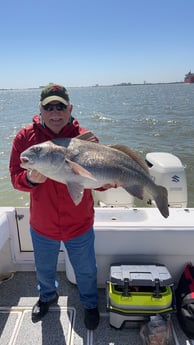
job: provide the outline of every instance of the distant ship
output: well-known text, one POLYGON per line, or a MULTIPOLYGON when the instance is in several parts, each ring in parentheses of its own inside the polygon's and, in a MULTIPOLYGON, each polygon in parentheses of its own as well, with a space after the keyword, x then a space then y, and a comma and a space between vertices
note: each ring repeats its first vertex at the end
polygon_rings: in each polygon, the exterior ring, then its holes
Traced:
POLYGON ((194 73, 190 73, 192 72, 190 71, 185 75, 184 82, 187 83, 194 83, 194 73))

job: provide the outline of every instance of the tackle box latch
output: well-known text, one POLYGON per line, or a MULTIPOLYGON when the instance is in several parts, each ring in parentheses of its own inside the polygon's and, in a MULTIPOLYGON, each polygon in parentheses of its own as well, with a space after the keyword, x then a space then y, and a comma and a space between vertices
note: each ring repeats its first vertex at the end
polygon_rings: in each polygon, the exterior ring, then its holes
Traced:
POLYGON ((161 298, 162 294, 161 296, 160 287, 160 281, 157 277, 155 280, 155 290, 153 296, 156 298, 161 298))

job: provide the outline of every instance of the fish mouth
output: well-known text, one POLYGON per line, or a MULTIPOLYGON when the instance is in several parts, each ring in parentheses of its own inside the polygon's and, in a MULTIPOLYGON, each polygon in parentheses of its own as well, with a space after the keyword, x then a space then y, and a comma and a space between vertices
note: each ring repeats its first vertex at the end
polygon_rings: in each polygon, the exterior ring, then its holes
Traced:
POLYGON ((29 158, 25 157, 20 157, 21 164, 19 165, 22 167, 26 167, 26 166, 29 162, 30 161, 29 158))
POLYGON ((25 163, 29 162, 29 158, 25 157, 20 157, 21 163, 25 163))

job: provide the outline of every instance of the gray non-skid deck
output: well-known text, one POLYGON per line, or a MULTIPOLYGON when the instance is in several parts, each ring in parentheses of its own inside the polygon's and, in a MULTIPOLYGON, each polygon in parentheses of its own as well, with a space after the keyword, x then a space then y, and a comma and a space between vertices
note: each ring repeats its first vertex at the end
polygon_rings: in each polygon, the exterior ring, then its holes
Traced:
MULTIPOLYGON (((105 289, 99 289, 99 306, 101 319, 98 329, 93 332, 85 330, 83 320, 83 309, 79 302, 77 287, 71 284, 66 278, 64 272, 57 272, 57 279, 59 283, 59 287, 58 291, 60 295, 58 305, 50 308, 50 312, 46 315, 42 321, 35 324, 31 322, 31 309, 38 297, 38 293, 36 289, 36 277, 35 272, 16 272, 13 278, 0 284, 0 345, 95 345, 138 345, 142 344, 139 333, 139 329, 131 329, 131 327, 124 327, 120 330, 116 330, 109 325, 109 316, 106 310, 106 300, 105 289)), ((184 335, 181 331, 175 318, 173 316, 173 323, 176 334, 175 344, 184 345, 193 344, 184 335)))

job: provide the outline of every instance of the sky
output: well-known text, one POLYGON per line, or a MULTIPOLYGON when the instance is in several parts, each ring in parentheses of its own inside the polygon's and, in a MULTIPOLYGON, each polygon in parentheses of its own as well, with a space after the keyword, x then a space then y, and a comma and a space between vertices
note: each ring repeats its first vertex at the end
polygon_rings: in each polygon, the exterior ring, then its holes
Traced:
POLYGON ((140 83, 176 82, 183 81, 185 74, 190 70, 194 73, 194 0, 58 0, 5 0, 1 1, 0 22, 0 88, 35 88, 52 82, 62 84, 67 87, 118 84, 123 82, 135 84, 140 83))

